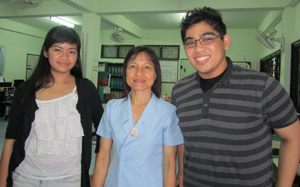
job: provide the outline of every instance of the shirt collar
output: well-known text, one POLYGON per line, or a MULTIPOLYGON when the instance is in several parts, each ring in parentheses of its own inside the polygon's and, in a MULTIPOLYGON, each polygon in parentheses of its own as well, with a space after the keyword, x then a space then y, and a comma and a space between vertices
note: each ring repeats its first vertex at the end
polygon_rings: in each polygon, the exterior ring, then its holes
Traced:
MULTIPOLYGON (((228 87, 229 87, 230 83, 229 81, 231 76, 233 65, 233 64, 230 58, 228 57, 226 57, 226 60, 228 64, 228 66, 225 73, 219 81, 219 82, 228 87)), ((196 80, 198 83, 199 86, 200 84, 200 76, 198 72, 196 72, 196 80)))
MULTIPOLYGON (((155 107, 159 99, 157 98, 153 92, 151 92, 152 96, 144 110, 139 120, 144 124, 147 124, 145 125, 149 127, 152 125, 150 125, 153 118, 154 117, 155 107)), ((123 111, 121 115, 124 120, 124 121, 131 120, 133 121, 132 110, 131 101, 130 97, 131 93, 131 91, 128 95, 127 99, 124 100, 123 111)))
POLYGON ((232 74, 233 64, 230 58, 228 57, 226 57, 226 60, 228 64, 227 70, 226 71, 222 78, 221 78, 219 82, 224 83, 222 84, 228 87, 230 86, 230 79, 232 74))
POLYGON ((154 115, 156 108, 156 106, 158 99, 155 95, 156 94, 152 93, 152 96, 144 110, 144 111, 141 117, 140 116, 141 121, 149 127, 152 126, 150 125, 152 120, 155 116, 154 115))

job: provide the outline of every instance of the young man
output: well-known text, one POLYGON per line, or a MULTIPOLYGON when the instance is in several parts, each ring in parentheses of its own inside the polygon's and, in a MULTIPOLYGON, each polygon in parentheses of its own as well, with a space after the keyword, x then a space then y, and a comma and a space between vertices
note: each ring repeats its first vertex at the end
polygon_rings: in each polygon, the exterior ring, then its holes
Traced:
POLYGON ((233 66, 231 59, 225 56, 225 50, 230 48, 230 37, 226 32, 226 27, 218 10, 205 7, 201 9, 195 9, 187 13, 181 24, 181 36, 189 62, 197 71, 179 81, 174 87, 172 93, 172 103, 176 105, 180 128, 184 137, 184 147, 179 147, 179 163, 182 157, 184 164, 179 164, 179 176, 184 173, 183 182, 186 187, 231 187, 235 186, 264 187, 271 187, 273 182, 273 175, 272 148, 271 144, 272 136, 272 127, 281 139, 277 187, 286 187, 291 186, 299 163, 300 151, 300 125, 294 108, 289 96, 279 82, 266 74, 237 66, 233 66))

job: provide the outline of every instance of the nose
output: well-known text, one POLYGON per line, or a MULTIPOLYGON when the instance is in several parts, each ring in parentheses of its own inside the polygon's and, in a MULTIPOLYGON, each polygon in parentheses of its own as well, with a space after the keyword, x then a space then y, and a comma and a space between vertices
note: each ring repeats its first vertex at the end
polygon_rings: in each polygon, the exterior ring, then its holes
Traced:
POLYGON ((136 71, 137 76, 138 75, 141 75, 142 73, 142 68, 140 67, 138 67, 136 71))
POLYGON ((68 59, 68 52, 66 51, 62 51, 61 55, 61 59, 68 59))
POLYGON ((202 50, 205 50, 205 45, 202 45, 200 42, 200 40, 195 40, 196 44, 197 45, 193 48, 198 51, 200 50, 204 51, 202 50))

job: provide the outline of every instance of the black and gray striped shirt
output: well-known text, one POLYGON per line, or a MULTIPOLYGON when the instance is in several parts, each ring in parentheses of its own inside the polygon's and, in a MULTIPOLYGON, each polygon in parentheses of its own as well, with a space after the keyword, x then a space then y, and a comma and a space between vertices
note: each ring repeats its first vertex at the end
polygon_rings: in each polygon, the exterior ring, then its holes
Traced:
POLYGON ((267 187, 272 186, 272 165, 271 128, 282 128, 293 124, 297 119, 297 115, 289 96, 278 81, 266 74, 257 71, 234 66, 229 58, 227 58, 228 68, 223 77, 210 89, 204 93, 201 88, 199 79, 196 72, 180 80, 173 88, 171 99, 173 104, 177 107, 177 114, 179 118, 179 125, 182 131, 184 138, 185 151, 184 158, 184 185, 190 187, 220 187, 218 186, 227 187, 267 187))

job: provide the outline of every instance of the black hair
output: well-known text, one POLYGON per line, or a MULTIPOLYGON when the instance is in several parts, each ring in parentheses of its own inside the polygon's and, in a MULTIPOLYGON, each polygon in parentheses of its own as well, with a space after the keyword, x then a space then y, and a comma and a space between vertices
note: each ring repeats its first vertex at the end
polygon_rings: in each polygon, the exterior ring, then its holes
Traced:
POLYGON ((126 74, 127 66, 129 62, 135 59, 138 54, 143 53, 147 56, 145 57, 150 59, 150 60, 154 65, 156 76, 156 78, 151 88, 151 90, 156 96, 156 97, 160 98, 161 92, 161 87, 162 83, 161 72, 160 64, 157 56, 153 50, 151 48, 143 46, 139 46, 132 48, 127 54, 124 61, 122 75, 123 84, 124 96, 122 97, 127 98, 129 93, 131 90, 131 89, 127 83, 126 80, 126 74))
MULTIPOLYGON (((46 87, 51 87, 55 82, 53 75, 51 73, 51 68, 50 64, 48 60, 44 55, 44 51, 48 52, 49 48, 55 43, 62 43, 77 44, 77 59, 75 65, 70 72, 72 75, 77 77, 82 78, 81 62, 80 53, 81 45, 79 36, 75 30, 66 26, 56 26, 49 30, 47 34, 41 50, 38 62, 36 67, 34 71, 28 80, 28 87, 24 97, 23 101, 27 102, 32 95, 33 95, 39 90, 46 87), (50 82, 52 85, 49 85, 50 82)), ((25 104, 24 102, 21 103, 25 104)), ((30 103, 25 103, 28 104, 30 103)))
MULTIPOLYGON (((194 8, 194 10, 188 11, 185 16, 182 20, 180 25, 181 29, 181 36, 182 42, 184 42, 186 35, 186 31, 195 24, 199 23, 203 21, 209 25, 216 31, 221 35, 225 35, 226 33, 226 26, 223 22, 222 15, 218 10, 210 8, 211 7, 204 7, 202 8, 194 8)), ((223 40, 223 37, 220 38, 223 40)))

